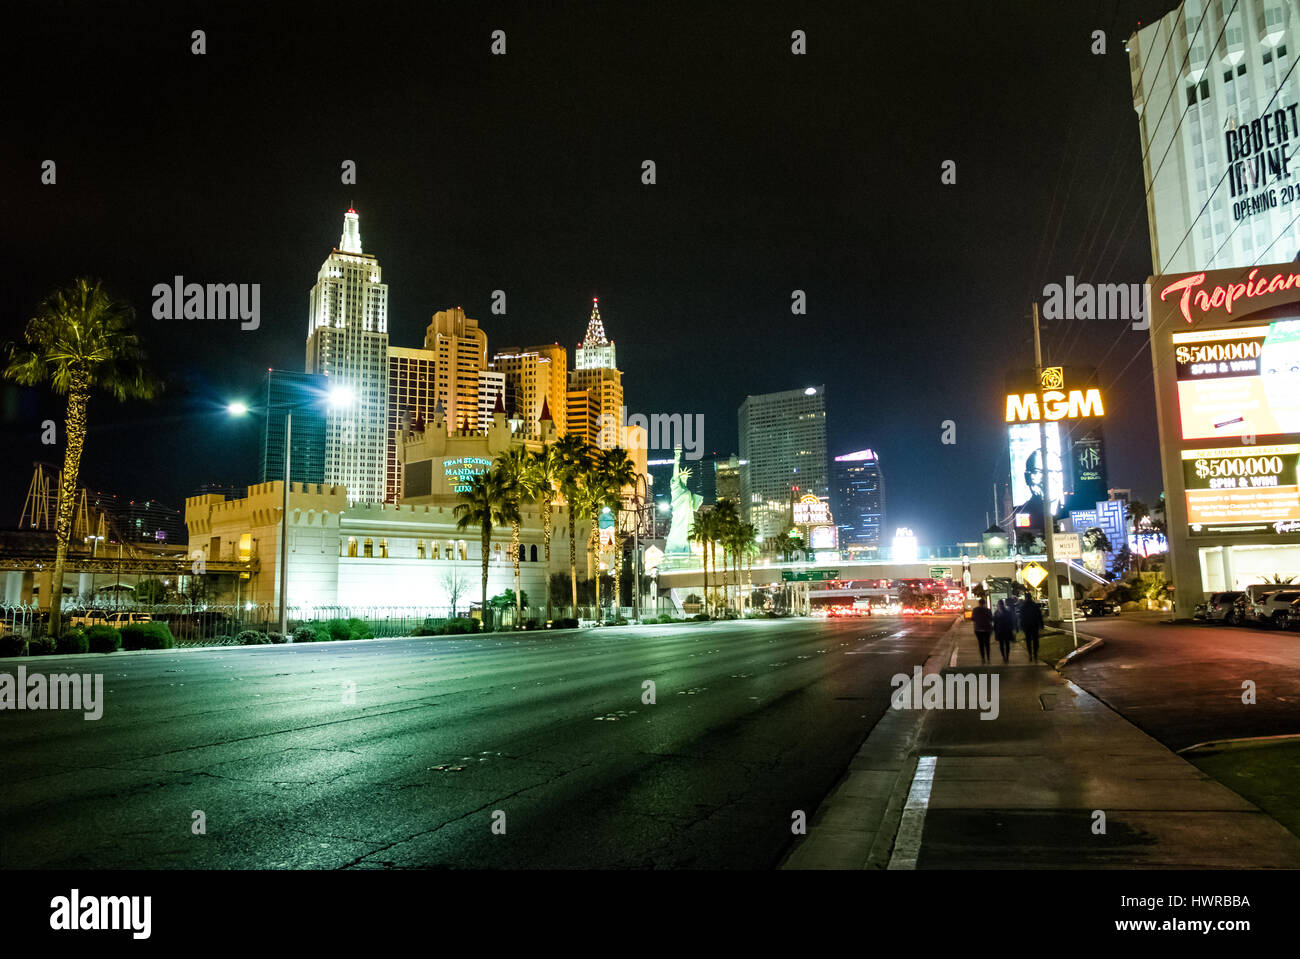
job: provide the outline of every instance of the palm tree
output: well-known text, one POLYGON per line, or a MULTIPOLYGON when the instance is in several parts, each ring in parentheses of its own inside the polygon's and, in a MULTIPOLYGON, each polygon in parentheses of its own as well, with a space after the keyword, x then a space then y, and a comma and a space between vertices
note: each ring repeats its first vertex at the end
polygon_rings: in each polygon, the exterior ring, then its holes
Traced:
POLYGON ((708 509, 695 513, 693 521, 688 532, 688 539, 702 545, 703 549, 702 557, 703 567, 705 615, 710 615, 709 586, 709 544, 714 534, 716 523, 713 512, 708 509))
POLYGON ((624 449, 615 447, 598 453, 596 470, 606 493, 605 505, 614 511, 615 522, 613 526, 615 610, 616 620, 621 614, 622 541, 619 520, 619 511, 622 506, 622 490, 636 483, 636 473, 634 465, 624 449))
MULTIPOLYGON (((723 498, 717 501, 713 509, 718 525, 716 535, 722 547, 723 553, 723 581, 724 605, 730 607, 728 564, 728 550, 730 550, 734 562, 736 555, 733 544, 740 525, 740 516, 735 501, 723 498)), ((737 573, 736 584, 738 593, 739 581, 737 573)))
POLYGON ((758 551, 759 545, 756 525, 752 523, 741 523, 741 540, 744 558, 748 561, 748 601, 752 610, 752 565, 754 557, 758 551))
POLYGON ((115 299, 95 280, 81 278, 48 296, 25 326, 23 344, 10 344, 4 376, 23 386, 37 386, 48 382, 55 393, 68 396, 64 428, 66 443, 64 462, 59 481, 56 517, 56 553, 49 599, 49 629, 59 635, 64 572, 73 519, 80 463, 86 436, 88 399, 93 390, 102 390, 120 402, 130 399, 151 399, 162 391, 162 384, 148 373, 138 339, 130 327, 134 313, 129 304, 115 299))
MULTIPOLYGON (((600 511, 604 504, 598 490, 583 483, 578 483, 568 495, 572 523, 579 518, 590 521, 586 542, 587 564, 587 575, 589 579, 592 574, 593 557, 598 552, 599 534, 598 524, 600 511)), ((600 586, 599 565, 597 561, 595 572, 595 589, 596 615, 599 620, 600 600, 600 586)), ((576 596, 576 570, 574 579, 576 596)))
POLYGON ((545 564, 548 585, 546 605, 546 620, 549 625, 552 619, 552 601, 549 585, 551 566, 551 522, 553 501, 558 491, 562 475, 563 461, 558 445, 543 444, 541 450, 534 454, 533 466, 542 508, 545 564))
POLYGON ((488 569, 491 533, 494 527, 510 522, 509 492, 504 485, 498 471, 494 470, 473 477, 469 490, 458 494, 461 501, 454 507, 453 515, 459 516, 457 528, 465 529, 477 526, 481 533, 482 573, 482 595, 481 612, 486 627, 488 604, 488 569))
POLYGON ((591 462, 591 448, 584 438, 576 433, 568 433, 554 445, 555 454, 559 461, 558 478, 559 487, 567 505, 570 565, 571 600, 574 616, 577 608, 576 575, 576 526, 577 512, 574 503, 591 462))
POLYGON ((539 493, 533 456, 520 444, 512 447, 499 455, 495 466, 507 491, 509 520, 512 527, 511 551, 513 567, 516 602, 515 617, 515 628, 520 626, 522 618, 520 579, 520 529, 522 518, 521 513, 524 505, 536 499, 539 493))

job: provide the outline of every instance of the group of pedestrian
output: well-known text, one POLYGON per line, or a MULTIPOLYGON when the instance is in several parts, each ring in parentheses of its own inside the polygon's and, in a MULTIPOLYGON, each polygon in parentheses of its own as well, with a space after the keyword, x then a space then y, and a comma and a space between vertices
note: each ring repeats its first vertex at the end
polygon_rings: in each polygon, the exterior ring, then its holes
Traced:
POLYGON ((979 647, 981 664, 991 664, 991 636, 996 635, 1003 663, 1008 663, 1011 646, 1017 629, 1023 631, 1030 662, 1036 662, 1038 657, 1039 638, 1043 625, 1042 611, 1037 602, 1029 599, 998 601, 996 611, 989 609, 985 599, 981 598, 972 613, 972 623, 979 647))

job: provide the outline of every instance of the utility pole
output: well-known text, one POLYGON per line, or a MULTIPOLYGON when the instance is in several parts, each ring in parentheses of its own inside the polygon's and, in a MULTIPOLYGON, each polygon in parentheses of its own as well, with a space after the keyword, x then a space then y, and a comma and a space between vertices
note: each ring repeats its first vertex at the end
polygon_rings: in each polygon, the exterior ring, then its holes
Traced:
POLYGON ((1039 327, 1038 303, 1034 301, 1032 310, 1036 375, 1036 388, 1039 400, 1040 466, 1042 473, 1042 506, 1046 555, 1049 575, 1048 580, 1049 620, 1060 621, 1060 592, 1055 563, 1054 540, 1054 516, 1052 510, 1051 472, 1048 457, 1045 411, 1042 407, 1042 380, 1043 368, 1039 327))
POLYGON ((283 492, 280 553, 279 622, 282 641, 286 643, 293 641, 287 630, 287 582, 290 488, 291 408, 286 411, 284 452, 285 464, 285 472, 283 492))

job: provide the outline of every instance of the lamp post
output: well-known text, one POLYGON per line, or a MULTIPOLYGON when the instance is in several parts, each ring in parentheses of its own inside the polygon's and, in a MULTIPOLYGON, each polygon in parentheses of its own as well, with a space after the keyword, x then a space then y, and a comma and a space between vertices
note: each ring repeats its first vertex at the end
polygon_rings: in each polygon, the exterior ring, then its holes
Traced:
MULTIPOLYGON (((282 512, 280 525, 279 564, 280 568, 279 599, 278 605, 280 633, 284 642, 291 642, 287 627, 289 496, 290 487, 292 411, 293 404, 270 404, 265 410, 268 419, 273 409, 283 406, 285 413, 284 461, 284 475, 282 497, 282 512)), ((330 392, 329 401, 332 407, 338 409, 351 405, 351 392, 344 387, 336 387, 330 392)), ((229 404, 227 408, 230 415, 243 416, 249 412, 249 406, 237 401, 229 404)))

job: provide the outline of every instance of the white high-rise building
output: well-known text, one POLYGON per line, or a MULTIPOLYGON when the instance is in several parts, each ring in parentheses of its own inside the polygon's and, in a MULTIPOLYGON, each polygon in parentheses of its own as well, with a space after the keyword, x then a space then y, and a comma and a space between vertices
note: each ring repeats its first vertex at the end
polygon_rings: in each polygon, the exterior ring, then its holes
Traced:
POLYGON ((747 396, 739 411, 741 505, 745 519, 758 527, 758 533, 768 539, 781 535, 791 522, 793 503, 806 494, 825 500, 829 497, 824 386, 747 396))
POLYGON ((346 213, 340 244, 323 263, 310 294, 309 333, 306 346, 306 370, 328 375, 332 393, 337 390, 348 398, 343 404, 331 404, 326 416, 325 459, 325 484, 346 486, 349 502, 381 503, 385 499, 388 379, 387 286, 381 282, 381 269, 375 257, 362 251, 358 214, 351 208, 346 213))
POLYGON ((593 305, 587 329, 582 343, 575 351, 575 370, 607 368, 616 370, 615 344, 606 337, 598 306, 598 300, 593 297, 593 305))
POLYGON ((1180 7, 1139 30, 1128 42, 1133 98, 1139 119, 1154 274, 1160 275, 1292 261, 1300 247, 1300 70, 1290 72, 1300 51, 1300 38, 1295 35, 1300 6, 1297 0, 1186 0, 1180 7))

